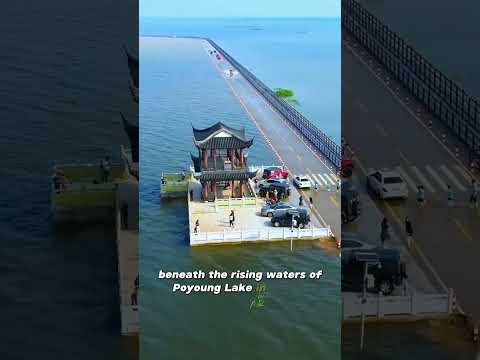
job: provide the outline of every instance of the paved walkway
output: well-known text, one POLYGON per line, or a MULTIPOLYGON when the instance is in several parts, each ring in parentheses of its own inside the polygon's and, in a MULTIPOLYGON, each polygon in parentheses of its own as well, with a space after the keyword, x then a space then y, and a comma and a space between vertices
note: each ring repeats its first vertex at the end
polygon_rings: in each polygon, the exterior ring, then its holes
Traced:
MULTIPOLYGON (((321 185, 335 183, 336 177, 329 165, 291 126, 248 82, 245 78, 236 72, 231 78, 228 70, 233 68, 225 59, 219 60, 207 53, 211 46, 205 42, 206 52, 218 70, 219 75, 223 77, 234 95, 239 101, 249 117, 255 124, 273 150, 280 162, 285 164, 293 175, 298 174, 309 176, 321 185)), ((340 215, 340 194, 336 192, 320 191, 316 192, 312 191, 313 207, 313 215, 317 217, 323 226, 330 225, 335 236, 339 237, 341 232, 340 215)), ((302 190, 301 193, 307 205, 311 192, 302 190)))

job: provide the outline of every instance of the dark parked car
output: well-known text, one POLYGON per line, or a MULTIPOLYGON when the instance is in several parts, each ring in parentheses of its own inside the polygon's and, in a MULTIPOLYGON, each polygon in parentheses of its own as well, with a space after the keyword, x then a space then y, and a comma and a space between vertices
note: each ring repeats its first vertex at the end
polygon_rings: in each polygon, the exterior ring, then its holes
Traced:
POLYGON ((286 203, 282 202, 278 202, 278 203, 264 205, 261 210, 261 215, 264 216, 272 217, 275 212, 279 211, 285 211, 289 209, 295 209, 297 208, 293 205, 286 203))
POLYGON ((277 190, 277 194, 279 198, 286 197, 290 196, 290 184, 286 181, 277 181, 269 182, 272 180, 268 180, 267 182, 262 183, 259 190, 259 194, 261 197, 265 197, 267 192, 271 194, 273 194, 275 190, 277 190))
POLYGON ((341 280, 342 291, 358 292, 362 292, 363 288, 364 262, 358 261, 356 254, 374 254, 378 255, 379 265, 369 265, 367 271, 368 275, 373 275, 374 281, 374 286, 366 290, 370 292, 380 292, 384 295, 388 295, 392 293, 396 286, 401 286, 407 277, 406 272, 406 264, 402 261, 399 250, 391 249, 376 248, 367 250, 354 250, 347 256, 342 258, 342 282, 341 280))
POLYGON ((291 227, 293 220, 294 218, 296 223, 295 227, 302 228, 309 224, 310 220, 310 216, 307 209, 301 208, 293 210, 292 209, 275 213, 271 219, 271 222, 274 227, 291 227))

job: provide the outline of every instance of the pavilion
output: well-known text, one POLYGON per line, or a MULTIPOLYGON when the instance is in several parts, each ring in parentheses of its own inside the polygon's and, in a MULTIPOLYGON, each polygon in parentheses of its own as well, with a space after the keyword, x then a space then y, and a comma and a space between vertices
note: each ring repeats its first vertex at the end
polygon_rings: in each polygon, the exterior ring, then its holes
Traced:
POLYGON ((225 197, 240 198, 244 197, 247 192, 246 184, 248 180, 256 176, 256 172, 248 170, 247 163, 248 149, 253 143, 253 139, 247 139, 244 128, 240 129, 234 129, 220 122, 204 129, 199 129, 193 128, 194 143, 198 151, 198 156, 191 155, 194 164, 195 174, 195 178, 200 181, 202 188, 202 199, 205 201, 211 201, 216 199, 225 197))

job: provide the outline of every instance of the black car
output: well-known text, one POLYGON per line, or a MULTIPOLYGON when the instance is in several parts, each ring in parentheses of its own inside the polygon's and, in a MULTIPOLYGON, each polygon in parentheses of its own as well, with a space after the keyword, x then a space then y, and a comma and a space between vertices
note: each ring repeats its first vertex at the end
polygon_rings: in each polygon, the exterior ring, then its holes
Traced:
POLYGON ((291 227, 294 219, 295 221, 295 227, 299 228, 303 228, 310 223, 310 216, 307 210, 308 209, 300 208, 299 209, 283 211, 281 212, 275 213, 271 219, 271 222, 274 227, 291 227))
POLYGON ((395 249, 376 248, 368 250, 352 250, 348 257, 342 258, 342 279, 341 281, 342 291, 359 292, 363 291, 364 262, 358 260, 359 256, 354 255, 376 254, 380 263, 376 264, 368 265, 367 274, 372 275, 374 279, 374 286, 366 290, 377 293, 381 292, 384 296, 392 293, 396 286, 401 286, 407 277, 406 272, 406 265, 401 259, 400 252, 395 249))
POLYGON ((267 182, 262 185, 259 190, 259 194, 261 197, 265 197, 267 192, 271 193, 272 195, 276 189, 277 191, 277 196, 281 198, 290 196, 290 185, 288 182, 284 181, 278 181, 274 182, 267 182))

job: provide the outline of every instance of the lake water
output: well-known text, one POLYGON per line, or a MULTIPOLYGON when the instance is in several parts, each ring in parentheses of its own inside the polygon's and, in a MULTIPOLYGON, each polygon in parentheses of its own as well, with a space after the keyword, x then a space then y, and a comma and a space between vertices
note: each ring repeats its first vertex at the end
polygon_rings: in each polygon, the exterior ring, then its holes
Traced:
POLYGON ((122 45, 135 46, 137 40, 129 21, 134 6, 119 6, 113 10, 108 1, 72 3, 54 0, 32 2, 20 0, 3 7, 1 16, 2 48, 0 55, 1 102, 0 109, 2 128, 0 135, 0 149, 2 154, 0 208, 0 267, 2 310, 1 359, 55 358, 64 359, 135 359, 138 349, 135 340, 122 338, 120 334, 115 236, 113 224, 54 226, 50 218, 50 186, 54 162, 96 162, 106 154, 118 160, 120 145, 128 143, 118 111, 133 114, 135 109, 128 88, 128 72, 122 45))
POLYGON ((341 58, 340 49, 340 19, 236 19, 232 20, 216 19, 163 19, 142 17, 140 23, 140 34, 149 36, 162 35, 191 36, 202 36, 211 38, 271 88, 282 87, 292 89, 299 103, 298 110, 336 141, 340 142, 340 88, 341 84, 340 71, 341 58))
MULTIPOLYGON (((140 124, 141 140, 140 164, 141 168, 140 197, 141 324, 141 356, 148 358, 156 356, 179 359, 205 358, 212 359, 324 359, 338 359, 340 355, 340 269, 338 256, 317 242, 308 242, 296 245, 291 253, 289 243, 195 248, 188 247, 187 209, 184 201, 160 201, 159 177, 162 171, 177 171, 190 165, 189 151, 193 152, 192 127, 204 127, 221 120, 235 127, 245 126, 248 136, 256 136, 249 154, 249 164, 266 164, 274 162, 274 156, 212 65, 201 44, 193 40, 141 37, 140 42, 140 73, 141 83, 140 124), (294 271, 314 271, 323 268, 325 275, 320 281, 266 280, 267 294, 264 308, 250 309, 252 295, 193 295, 171 294, 172 282, 157 279, 159 269, 171 271, 209 270, 294 271)), ((312 38, 324 28, 333 31, 333 20, 308 20, 304 22, 292 21, 286 31, 284 22, 240 20, 233 22, 205 22, 203 26, 181 21, 176 28, 173 20, 163 23, 141 21, 141 34, 146 35, 209 35, 270 86, 280 86, 294 89, 303 112, 337 140, 340 134, 339 99, 335 99, 337 105, 324 109, 315 102, 315 97, 326 99, 340 93, 340 84, 333 81, 335 75, 315 71, 315 65, 300 66, 302 56, 307 52, 328 52, 326 48, 314 49, 308 41, 295 41, 300 38, 312 38), (329 92, 320 85, 327 82, 332 82, 329 92), (252 41, 253 48, 248 49, 248 39, 258 39, 259 43, 252 41), (316 76, 322 78, 323 82, 309 81, 316 76), (282 51, 284 43, 291 43, 287 51, 282 51)), ((338 53, 330 56, 327 62, 341 59, 338 53)), ((330 49, 341 49, 339 42, 330 49)), ((339 62, 332 67, 339 69, 339 62)))

